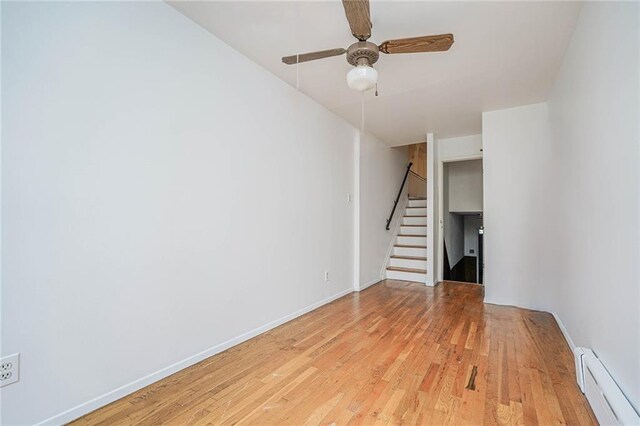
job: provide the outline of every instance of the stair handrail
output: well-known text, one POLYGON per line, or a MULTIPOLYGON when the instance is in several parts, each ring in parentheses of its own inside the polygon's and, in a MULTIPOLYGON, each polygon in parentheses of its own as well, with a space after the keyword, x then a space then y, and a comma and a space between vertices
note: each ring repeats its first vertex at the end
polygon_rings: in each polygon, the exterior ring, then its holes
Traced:
POLYGON ((412 170, 410 170, 410 174, 417 178, 418 179, 424 181, 422 182, 426 182, 426 178, 420 175, 412 170))
POLYGON ((401 186, 396 199, 394 202, 393 208, 389 217, 386 224, 386 230, 390 230, 390 225, 395 211, 399 200, 400 198, 406 181, 411 167, 413 163, 411 162, 410 162, 407 167, 401 186))

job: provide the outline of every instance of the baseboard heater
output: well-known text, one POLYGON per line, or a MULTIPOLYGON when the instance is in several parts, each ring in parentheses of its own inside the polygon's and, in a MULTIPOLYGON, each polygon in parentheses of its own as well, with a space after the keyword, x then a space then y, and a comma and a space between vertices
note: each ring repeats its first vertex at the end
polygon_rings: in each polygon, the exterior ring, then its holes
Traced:
POLYGON ((579 347, 575 351, 576 373, 578 385, 586 397, 600 425, 640 425, 640 417, 592 349, 579 347))

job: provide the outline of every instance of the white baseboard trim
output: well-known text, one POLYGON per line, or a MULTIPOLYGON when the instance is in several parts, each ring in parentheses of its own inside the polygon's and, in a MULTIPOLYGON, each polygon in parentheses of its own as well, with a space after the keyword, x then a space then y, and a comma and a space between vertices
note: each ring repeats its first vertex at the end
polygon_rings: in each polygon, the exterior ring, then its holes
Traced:
POLYGON ((485 297, 484 303, 505 306, 512 306, 523 309, 533 310, 550 313, 554 318, 560 329, 573 354, 575 354, 576 346, 559 316, 554 312, 540 307, 534 306, 523 306, 520 304, 516 304, 500 300, 492 299, 488 299, 485 297))
POLYGON ((228 340, 150 374, 106 393, 100 396, 80 404, 70 409, 41 421, 37 425, 58 425, 65 424, 149 385, 221 352, 246 341, 254 337, 305 314, 348 294, 354 292, 351 287, 320 301, 280 318, 267 324, 228 340))
POLYGON ((618 383, 592 349, 576 346, 560 318, 555 312, 551 312, 571 350, 575 360, 577 384, 587 400, 600 424, 610 424, 635 425, 640 424, 640 416, 629 399, 623 392, 618 383), (586 370, 591 377, 591 382, 587 377, 586 370))
MULTIPOLYGON (((487 304, 515 307, 521 309, 531 310, 549 313, 554 314, 544 307, 537 306, 533 305, 529 305, 522 303, 509 300, 502 300, 497 298, 493 298, 490 296, 485 295, 484 303, 487 304)), ((481 285, 485 286, 485 291, 487 288, 486 283, 481 285)))
POLYGON ((381 279, 375 279, 365 284, 360 286, 358 291, 362 291, 371 286, 380 282, 384 280, 384 278, 379 278, 381 279))
MULTIPOLYGON (((511 304, 501 303, 495 300, 485 301, 485 303, 506 306, 514 306, 519 308, 535 310, 550 313, 555 320, 574 357, 576 369, 576 377, 577 385, 582 393, 584 393, 587 401, 591 407, 595 414, 597 419, 603 424, 610 424, 607 422, 602 422, 602 417, 597 413, 603 413, 602 408, 606 407, 615 413, 621 413, 625 418, 618 424, 638 424, 640 418, 633 405, 623 392, 613 377, 591 349, 576 346, 572 338, 558 314, 548 310, 531 307, 523 307, 511 304), (594 381, 597 387, 600 382, 600 387, 598 392, 589 392, 583 371, 583 361, 586 352, 590 352, 592 356, 601 366, 599 369, 600 373, 597 381, 594 381), (611 405, 611 401, 616 408, 615 412, 611 405), (606 391, 608 397, 604 396, 606 391)), ((592 367, 596 370, 596 366, 592 367)))
POLYGON ((576 350, 576 346, 560 318, 555 312, 551 312, 559 327, 573 354, 575 354, 576 350))

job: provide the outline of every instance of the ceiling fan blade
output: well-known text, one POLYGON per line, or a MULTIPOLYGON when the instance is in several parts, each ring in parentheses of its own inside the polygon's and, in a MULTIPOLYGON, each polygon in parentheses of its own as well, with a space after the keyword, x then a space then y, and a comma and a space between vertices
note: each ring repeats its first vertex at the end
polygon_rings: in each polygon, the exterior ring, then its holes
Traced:
POLYGON ((439 35, 434 35, 418 37, 390 40, 383 42, 379 47, 380 51, 387 54, 412 53, 447 51, 454 42, 453 34, 443 34, 439 35))
POLYGON ((348 22, 353 35, 361 41, 365 41, 370 38, 372 25, 370 17, 370 9, 369 0, 342 0, 348 22))
POLYGON ((302 54, 289 56, 282 58, 282 62, 289 65, 304 62, 330 57, 342 55, 346 52, 346 49, 340 48, 336 48, 338 49, 333 49, 302 54))

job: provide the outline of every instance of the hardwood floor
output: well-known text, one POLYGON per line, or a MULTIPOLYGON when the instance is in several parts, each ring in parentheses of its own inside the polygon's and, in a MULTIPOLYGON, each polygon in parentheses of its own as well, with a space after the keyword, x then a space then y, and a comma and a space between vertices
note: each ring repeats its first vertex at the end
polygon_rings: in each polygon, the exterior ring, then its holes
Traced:
POLYGON ((416 283, 385 281, 362 292, 348 295, 297 319, 173 375, 77 420, 74 424, 261 424, 454 424, 597 424, 575 382, 573 357, 552 316, 548 313, 483 304, 483 286, 445 283, 432 288, 416 283))

